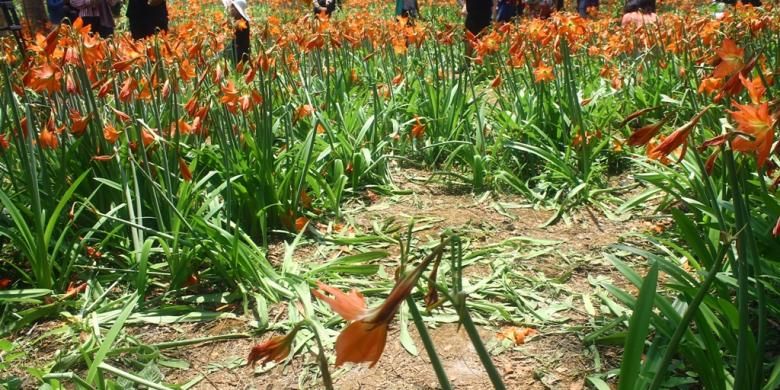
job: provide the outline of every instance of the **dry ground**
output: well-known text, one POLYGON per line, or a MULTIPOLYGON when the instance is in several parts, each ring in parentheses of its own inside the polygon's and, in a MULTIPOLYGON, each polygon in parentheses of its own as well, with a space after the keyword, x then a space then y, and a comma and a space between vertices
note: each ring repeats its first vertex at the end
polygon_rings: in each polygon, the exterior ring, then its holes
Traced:
MULTIPOLYGON (((345 220, 354 222, 355 229, 370 230, 373 222, 381 223, 392 217, 401 222, 414 217, 423 228, 414 235, 422 241, 435 238, 446 228, 455 229, 466 237, 472 250, 498 244, 515 237, 558 241, 551 250, 538 255, 515 260, 517 269, 549 286, 533 290, 545 299, 538 309, 563 303, 565 307, 553 313, 557 321, 536 324, 539 334, 522 345, 508 345, 497 340, 497 333, 508 323, 496 321, 481 327, 481 334, 510 389, 580 389, 586 386, 586 375, 616 367, 620 350, 582 345, 581 337, 594 327, 593 318, 584 310, 582 296, 595 294, 594 278, 607 278, 622 284, 618 275, 603 258, 603 251, 626 233, 646 231, 651 225, 639 221, 613 222, 594 210, 584 209, 568 216, 567 220, 549 227, 540 226, 553 215, 551 211, 536 209, 522 199, 504 196, 499 197, 464 194, 442 186, 422 184, 412 179, 417 173, 398 176, 397 185, 412 194, 381 197, 372 195, 346 207, 345 220)), ((242 364, 251 346, 269 336, 254 334, 248 318, 239 318, 209 323, 131 326, 127 331, 145 342, 152 343, 242 332, 253 334, 252 338, 223 341, 165 350, 166 358, 187 363, 183 368, 162 368, 166 383, 185 384, 196 389, 291 389, 320 387, 314 355, 308 352, 297 355, 285 364, 253 369, 242 364)), ((354 367, 334 369, 333 374, 337 389, 437 389, 437 382, 414 326, 410 324, 409 331, 419 352, 417 356, 411 354, 398 342, 399 326, 397 321, 390 334, 384 355, 374 368, 354 367)), ((453 384, 457 389, 484 389, 492 387, 464 331, 451 324, 439 324, 429 330, 453 384)), ((57 342, 40 340, 19 367, 42 366, 51 362, 58 348, 57 342)), ((314 241, 298 247, 293 258, 298 263, 322 262, 334 255, 333 251, 348 252, 349 248, 331 248, 330 252, 321 250, 314 241)), ((478 261, 466 271, 467 283, 475 283, 491 274, 492 266, 478 261)), ((54 322, 41 324, 20 336, 29 340, 58 325, 54 322)), ((279 261, 284 248, 278 244, 269 256, 272 261, 279 261)), ((387 247, 393 258, 398 253, 395 248, 387 247)), ((271 309, 278 314, 284 310, 280 307, 271 309)), ((522 325, 525 321, 519 317, 515 324, 522 325)))

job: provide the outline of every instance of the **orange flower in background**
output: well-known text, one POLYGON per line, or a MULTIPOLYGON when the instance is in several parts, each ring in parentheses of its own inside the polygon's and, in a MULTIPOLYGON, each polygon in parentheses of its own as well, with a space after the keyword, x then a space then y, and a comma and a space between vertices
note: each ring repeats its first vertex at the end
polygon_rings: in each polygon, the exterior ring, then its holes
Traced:
POLYGON ((496 89, 500 87, 501 86, 503 81, 501 75, 499 74, 491 81, 490 86, 492 89, 496 89))
POLYGON ((372 309, 367 308, 363 295, 358 291, 354 289, 350 292, 346 293, 322 283, 318 283, 319 290, 312 290, 313 295, 329 305, 331 309, 340 315, 349 323, 337 338, 335 347, 336 351, 336 367, 348 362, 357 363, 368 362, 372 368, 378 361, 385 347, 389 325, 393 319, 401 303, 408 297, 422 273, 433 260, 435 256, 429 256, 412 271, 397 282, 387 298, 381 305, 372 309), (326 296, 323 292, 331 295, 326 296))
POLYGON ((774 140, 774 129, 775 122, 769 113, 769 108, 768 103, 756 105, 742 105, 735 103, 736 111, 728 111, 736 123, 739 130, 754 138, 750 139, 741 135, 735 138, 732 142, 732 146, 734 150, 745 153, 756 153, 758 167, 762 169, 769 156, 774 140))
POLYGON ((727 77, 743 67, 744 63, 744 49, 738 47, 734 40, 727 38, 722 43, 721 47, 717 53, 720 59, 720 63, 715 67, 712 77, 721 78, 727 77))
POLYGON ((553 81, 554 79, 553 69, 545 64, 540 62, 536 67, 533 72, 534 74, 535 82, 538 83, 553 81))
POLYGON ((53 119, 50 119, 46 127, 42 129, 38 136, 38 142, 40 146, 44 149, 57 149, 59 145, 59 141, 56 130, 54 126, 53 119))
POLYGON ((9 287, 12 283, 12 280, 8 278, 4 278, 0 279, 0 289, 5 289, 9 287))
POLYGON ((141 136, 142 142, 145 147, 147 147, 151 145, 155 142, 155 137, 154 133, 145 129, 141 129, 141 136))
POLYGON ((780 237, 780 217, 779 217, 775 226, 772 232, 773 236, 776 238, 780 237))
POLYGON ((255 345, 251 350, 247 358, 247 361, 254 366, 257 362, 262 360, 261 364, 265 364, 271 361, 281 362, 290 354, 292 345, 298 330, 296 326, 290 333, 284 336, 275 336, 262 343, 255 345))
POLYGON ((0 151, 2 151, 7 150, 10 146, 10 144, 8 140, 5 136, 4 134, 0 134, 0 151))
POLYGON ((415 116, 415 123, 411 130, 411 134, 412 138, 418 139, 422 139, 425 133, 425 126, 421 121, 419 117, 415 116))
POLYGON ((90 119, 89 115, 85 117, 75 110, 71 110, 68 115, 71 121, 71 125, 70 132, 75 136, 80 136, 84 134, 89 123, 90 119))
POLYGON ((116 130, 114 126, 113 126, 109 124, 105 126, 103 130, 103 134, 104 138, 108 143, 113 144, 118 140, 120 133, 116 130))
POLYGON ((299 216, 295 221, 295 227, 297 232, 302 232, 305 228, 309 221, 308 217, 303 216, 299 216))
POLYGON ((294 123, 301 119, 311 116, 314 112, 314 107, 309 104, 304 104, 299 107, 296 110, 293 117, 293 123, 294 123))

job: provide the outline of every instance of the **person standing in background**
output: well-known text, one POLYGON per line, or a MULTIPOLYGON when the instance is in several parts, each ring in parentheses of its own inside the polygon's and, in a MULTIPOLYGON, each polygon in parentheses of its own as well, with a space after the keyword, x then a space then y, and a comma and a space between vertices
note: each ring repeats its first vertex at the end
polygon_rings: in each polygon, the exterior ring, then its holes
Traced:
POLYGON ((655 1, 651 0, 628 0, 624 8, 624 14, 621 22, 622 26, 627 26, 632 25, 639 27, 649 24, 657 23, 659 19, 656 10, 655 1))
POLYGON ((229 9, 229 14, 234 20, 234 38, 229 47, 231 58, 235 64, 250 60, 250 18, 247 11, 247 4, 246 0, 223 0, 225 7, 229 9))
POLYGON ((167 6, 165 0, 129 0, 127 11, 127 16, 132 37, 137 40, 144 39, 157 33, 157 31, 168 31, 168 15, 167 6))
POLYGON ((417 0, 396 0, 396 16, 406 17, 407 18, 414 19, 419 17, 419 6, 417 0))
POLYGON ((111 8, 119 3, 121 0, 70 0, 70 6, 78 11, 78 16, 82 19, 84 26, 90 26, 92 32, 99 34, 101 38, 106 38, 114 33, 115 23, 112 13, 111 8))
POLYGON ((323 12, 329 16, 336 10, 337 5, 335 0, 313 0, 314 13, 317 15, 323 12))
POLYGON ((592 8, 599 8, 599 0, 578 0, 577 6, 579 15, 584 18, 589 17, 588 11, 592 8))
POLYGON ((506 23, 510 22, 522 14, 523 10, 523 4, 521 0, 498 0, 496 8, 496 22, 502 23, 506 23))
POLYGON ((466 30, 475 36, 477 36, 491 24, 495 4, 494 0, 458 0, 458 2, 462 7, 461 12, 465 17, 465 24, 466 30))

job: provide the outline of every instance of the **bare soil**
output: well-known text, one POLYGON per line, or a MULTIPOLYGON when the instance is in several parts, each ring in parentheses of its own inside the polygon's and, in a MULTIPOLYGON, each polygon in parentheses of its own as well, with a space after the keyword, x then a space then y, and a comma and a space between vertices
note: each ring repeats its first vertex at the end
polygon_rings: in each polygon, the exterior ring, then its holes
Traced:
MULTIPOLYGON (((583 308, 581 295, 594 293, 595 289, 587 277, 598 276, 624 283, 614 269, 604 260, 603 251, 609 246, 618 242, 625 233, 652 230, 652 225, 639 221, 618 222, 609 220, 596 210, 586 208, 577 211, 555 225, 542 227, 554 212, 535 207, 523 199, 511 196, 493 196, 481 197, 456 191, 441 185, 422 184, 408 178, 425 174, 419 171, 398 176, 396 185, 413 193, 383 197, 372 194, 347 206, 345 218, 353 221, 359 229, 370 230, 373 223, 393 218, 404 222, 410 218, 424 221, 428 228, 417 232, 416 237, 435 237, 446 228, 453 229, 468 237, 474 249, 498 243, 513 237, 559 241, 553 252, 529 258, 516 266, 529 274, 557 280, 566 286, 565 294, 571 301, 571 307, 559 313, 562 322, 545 324, 538 329, 538 334, 521 345, 503 344, 496 338, 501 328, 512 324, 493 323, 481 327, 481 337, 491 351, 508 389, 556 389, 575 390, 584 388, 586 376, 595 371, 598 360, 601 371, 617 365, 620 350, 584 346, 580 338, 594 324, 583 308)), ((163 354, 168 358, 187 362, 187 368, 162 368, 166 382, 182 385, 189 382, 196 389, 304 389, 321 387, 314 353, 308 351, 297 355, 285 364, 254 368, 244 365, 244 360, 253 345, 265 339, 270 335, 256 335, 251 338, 223 341, 164 350, 163 354)), ((399 342, 397 321, 381 359, 375 367, 348 366, 333 370, 336 389, 436 389, 438 384, 414 326, 409 324, 409 332, 419 352, 416 356, 409 353, 399 342)), ((453 385, 459 389, 486 389, 492 386, 466 333, 453 324, 438 324, 430 333, 453 385)), ((235 320, 167 326, 149 325, 128 327, 128 333, 147 343, 155 343, 235 333, 253 333, 248 317, 235 320)), ((73 341, 52 339, 36 345, 18 367, 40 367, 52 362, 58 348, 73 341)), ((321 262, 333 254, 320 252, 315 244, 309 243, 298 248, 294 254, 296 263, 321 262)), ((466 277, 476 282, 490 274, 490 266, 476 263, 466 273, 466 277)), ((20 337, 33 338, 59 326, 65 326, 65 322, 52 322, 39 325, 20 337)), ((276 264, 283 258, 284 245, 275 245, 269 257, 276 264)), ((563 293, 553 290, 539 292, 553 302, 563 293)), ((284 311, 282 307, 272 309, 272 313, 284 311)))

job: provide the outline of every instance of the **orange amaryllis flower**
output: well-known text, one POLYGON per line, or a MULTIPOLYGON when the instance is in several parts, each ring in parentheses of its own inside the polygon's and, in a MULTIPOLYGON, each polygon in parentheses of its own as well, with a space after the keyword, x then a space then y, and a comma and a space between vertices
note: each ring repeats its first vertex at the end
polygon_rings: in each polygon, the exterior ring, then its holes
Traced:
POLYGON ((80 136, 84 134, 88 125, 90 120, 90 116, 88 114, 86 117, 81 115, 80 113, 74 110, 71 110, 68 115, 71 121, 71 125, 70 132, 75 136, 80 136))
POLYGON ((41 92, 45 91, 49 93, 53 93, 59 91, 61 87, 62 72, 60 68, 49 63, 45 63, 39 67, 32 70, 28 79, 28 86, 37 92, 41 92))
POLYGON ((49 124, 43 129, 41 131, 38 136, 38 142, 42 149, 54 149, 58 148, 59 144, 59 140, 57 136, 56 129, 54 129, 53 121, 50 118, 49 124))
POLYGON ((744 76, 740 72, 739 77, 740 81, 746 89, 753 104, 759 104, 763 98, 766 91, 763 81, 759 78, 754 78, 749 80, 744 76))
POLYGON ((421 264, 397 282, 387 298, 381 305, 372 309, 367 308, 363 295, 356 290, 346 293, 322 283, 318 283, 318 288, 331 296, 327 296, 318 290, 312 290, 313 294, 319 299, 325 302, 336 312, 346 320, 350 322, 337 338, 335 346, 336 352, 336 367, 348 362, 357 363, 369 362, 372 368, 379 360, 385 347, 389 325, 403 301, 408 297, 422 273, 436 256, 428 256, 421 264))
POLYGON ((546 82, 554 80, 553 69, 545 64, 540 62, 536 67, 533 72, 534 74, 535 82, 538 83, 546 82))
POLYGON ((668 121, 668 118, 665 118, 657 123, 644 126, 634 131, 627 141, 626 143, 631 146, 647 145, 648 142, 657 135, 662 128, 664 124, 668 121))
POLYGON ((721 88, 723 84, 723 79, 714 77, 706 78, 701 81, 698 89, 698 93, 702 94, 711 95, 713 94, 721 88))
POLYGON ((732 142, 733 149, 744 153, 755 152, 757 157, 758 168, 762 168, 768 159, 774 139, 774 129, 775 122, 769 113, 768 103, 756 105, 742 105, 735 103, 736 111, 729 111, 732 117, 737 123, 738 129, 754 139, 749 139, 744 136, 736 137, 732 142))
POLYGON ((724 39, 720 48, 717 53, 720 59, 720 63, 716 67, 713 73, 713 77, 720 78, 727 77, 743 67, 744 63, 744 49, 738 47, 735 41, 728 39, 724 39))
POLYGON ((123 83, 119 95, 119 100, 123 102, 127 102, 131 99, 133 94, 138 87, 138 82, 132 77, 128 77, 123 83))
POLYGON ((296 326, 290 333, 284 336, 275 336, 262 343, 255 345, 251 350, 246 361, 254 366, 256 362, 262 360, 261 364, 265 364, 271 361, 281 362, 283 360, 291 353, 291 347, 299 328, 296 326))
POLYGON ((421 121, 419 117, 415 117, 415 124, 411 130, 411 136, 416 139, 422 139, 425 133, 425 126, 421 121))
POLYGON ((142 142, 145 147, 147 147, 151 145, 155 142, 156 138, 154 131, 143 129, 141 131, 141 136, 142 142))
POLYGON ((103 134, 105 139, 108 143, 113 144, 118 140, 120 133, 116 130, 114 126, 113 126, 109 124, 105 126, 103 130, 103 134))
POLYGON ((679 147, 682 145, 683 149, 680 154, 678 161, 682 161, 686 153, 687 149, 689 136, 705 112, 708 111, 711 106, 707 106, 693 117, 691 120, 676 130, 657 146, 650 151, 651 156, 656 159, 660 157, 666 157, 679 147))

